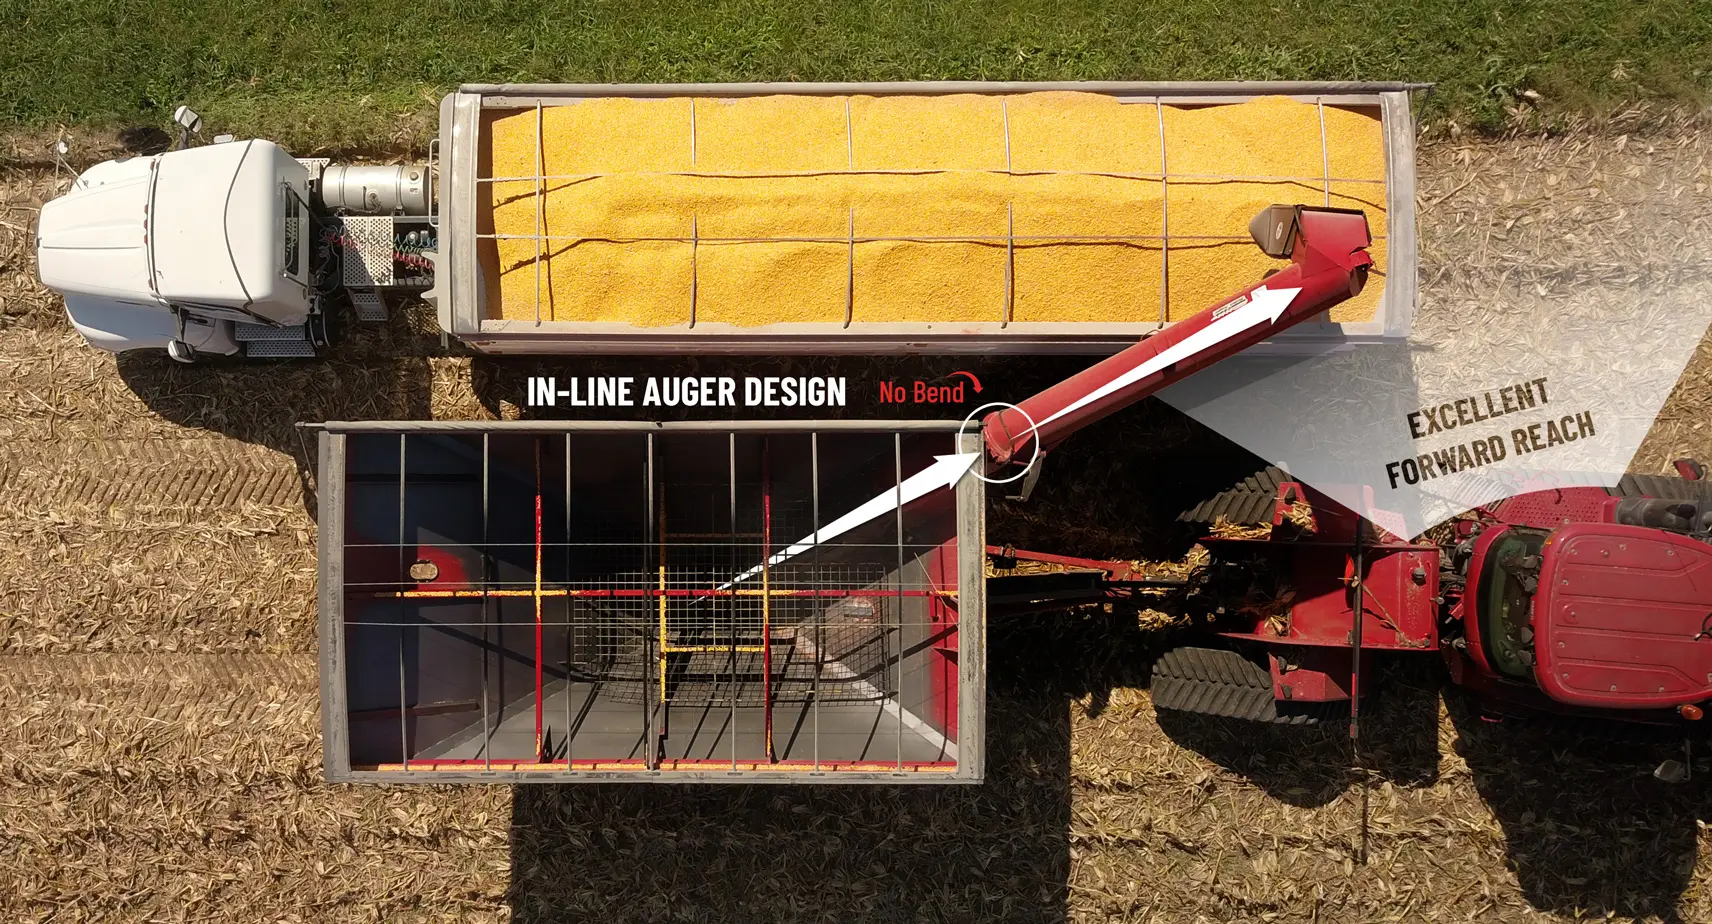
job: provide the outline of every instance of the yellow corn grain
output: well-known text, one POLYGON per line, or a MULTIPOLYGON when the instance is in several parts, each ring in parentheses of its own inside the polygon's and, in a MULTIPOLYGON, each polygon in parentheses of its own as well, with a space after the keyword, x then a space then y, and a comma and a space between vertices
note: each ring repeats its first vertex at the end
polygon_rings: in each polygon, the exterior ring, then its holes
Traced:
POLYGON ((710 173, 757 174, 844 170, 850 167, 845 98, 834 97, 770 96, 739 98, 705 98, 695 100, 695 168, 710 173))
POLYGON ((1012 320, 1019 322, 1079 323, 1152 323, 1160 321, 1161 250, 1157 242, 1130 244, 1096 244, 1048 241, 1041 245, 1019 246, 1015 253, 1016 296, 1012 320))
POLYGON ((1005 300, 1004 275, 1005 248, 1001 245, 969 243, 872 242, 857 245, 855 255, 855 321, 870 323, 1000 323, 1003 319, 1005 300))
POLYGON ((721 323, 752 326, 756 317, 767 317, 767 323, 842 323, 846 309, 849 274, 847 245, 818 243, 749 243, 702 245, 697 251, 696 323, 721 323))
POLYGON ((1324 175, 1318 107, 1279 97, 1267 97, 1233 106, 1165 107, 1166 167, 1172 176, 1297 176, 1320 177, 1324 175))
POLYGON ((1005 170, 1004 143, 1004 104, 999 97, 958 94, 938 97, 906 96, 857 96, 850 99, 855 167, 866 170, 1005 170))
POLYGON ((1016 172, 1045 171, 1158 175, 1163 172, 1161 161, 1160 108, 1150 104, 1128 104, 1105 95, 1063 92, 1040 92, 1009 97, 1004 107, 1008 122, 1011 169, 1016 172))
POLYGON ((1378 120, 1366 114, 1342 107, 1326 105, 1324 111, 1330 177, 1337 178, 1383 181, 1386 177, 1383 138, 1378 120))
MULTIPOLYGON (((1329 157, 1320 150, 1322 106, 1275 98, 1234 105, 1185 108, 1125 103, 1104 95, 1056 92, 1007 96, 595 99, 544 108, 538 115, 547 179, 536 181, 537 112, 529 108, 489 119, 489 170, 508 180, 487 185, 479 228, 510 237, 482 249, 493 315, 521 320, 552 320, 656 326, 697 325, 842 324, 847 310, 857 323, 991 324, 1008 318, 1016 323, 1145 323, 1160 319, 1161 255, 1170 266, 1166 317, 1181 321, 1276 266, 1247 240, 1247 221, 1271 202, 1325 203, 1365 209, 1377 240, 1372 253, 1383 271, 1384 161, 1379 121, 1362 112, 1323 106, 1329 157), (1167 216, 1172 242, 1162 248, 1167 216)), ((1377 273, 1363 295, 1333 311, 1336 320, 1372 319, 1384 281, 1377 273)))

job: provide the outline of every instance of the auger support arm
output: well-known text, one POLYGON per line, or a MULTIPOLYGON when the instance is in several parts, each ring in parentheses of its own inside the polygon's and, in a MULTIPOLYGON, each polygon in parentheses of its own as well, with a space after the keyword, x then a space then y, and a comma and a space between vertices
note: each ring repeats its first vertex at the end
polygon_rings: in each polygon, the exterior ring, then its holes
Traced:
POLYGON ((984 418, 984 438, 990 465, 999 466, 1053 448, 1070 434, 1242 350, 1355 296, 1364 286, 1372 261, 1366 250, 1372 240, 1364 212, 1304 206, 1274 205, 1262 211, 1251 223, 1250 231, 1257 245, 1271 256, 1290 258, 1290 265, 1197 315, 1154 334, 1135 345, 1021 402, 1018 407, 997 411, 984 418))

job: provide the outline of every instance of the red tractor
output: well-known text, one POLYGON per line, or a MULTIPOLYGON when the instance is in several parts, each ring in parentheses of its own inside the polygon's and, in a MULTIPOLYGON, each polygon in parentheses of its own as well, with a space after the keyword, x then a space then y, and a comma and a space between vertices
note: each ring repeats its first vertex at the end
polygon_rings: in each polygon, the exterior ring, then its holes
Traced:
POLYGON ((1473 691, 1490 714, 1543 712, 1658 724, 1698 722, 1712 691, 1712 490, 1697 463, 1679 462, 1680 478, 1627 476, 1617 488, 1564 487, 1519 495, 1482 507, 1412 543, 1395 537, 1273 469, 1186 514, 1188 519, 1254 523, 1253 509, 1261 507, 1271 534, 1256 538, 1206 537, 1210 560, 1188 579, 1185 591, 1215 615, 1218 647, 1182 647, 1166 653, 1154 667, 1152 691, 1159 708, 1281 722, 1308 721, 1330 703, 1351 703, 1375 651, 1436 652, 1445 660, 1452 683, 1473 691))
MULTIPOLYGON (((1192 521, 1271 526, 1245 537, 1207 536, 1208 560, 1186 577, 1134 575, 1128 565, 993 548, 1002 566, 1022 557, 1071 567, 1059 574, 989 581, 989 605, 994 612, 1044 609, 1146 591, 1175 594, 1187 612, 1211 615, 1206 641, 1164 653, 1152 672, 1152 696, 1159 709, 1286 723, 1306 722, 1348 708, 1353 734, 1374 652, 1434 652, 1445 660, 1453 683, 1475 692, 1489 714, 1538 712, 1687 726, 1700 720, 1712 697, 1712 489, 1696 462, 1678 462, 1679 478, 1627 476, 1618 488, 1553 487, 1490 504, 1430 532, 1433 538, 1406 542, 1273 468, 1184 515, 1192 521)), ((1263 251, 1293 262, 1242 293, 983 421, 989 469, 1034 462, 1070 433, 1359 292, 1369 270, 1367 221, 1360 212, 1274 205, 1255 218, 1250 231, 1263 251)))

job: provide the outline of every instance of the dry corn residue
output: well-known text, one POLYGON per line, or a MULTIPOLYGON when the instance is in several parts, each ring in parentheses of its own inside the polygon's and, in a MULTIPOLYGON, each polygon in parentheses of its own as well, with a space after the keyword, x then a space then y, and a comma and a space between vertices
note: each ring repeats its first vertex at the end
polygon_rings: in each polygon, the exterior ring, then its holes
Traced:
MULTIPOLYGON (((1149 323, 1189 317, 1282 264, 1263 255, 1247 236, 1248 221, 1269 203, 1325 204, 1366 210, 1373 231, 1375 270, 1385 270, 1385 165, 1380 121, 1366 112, 1272 97, 1236 104, 1182 108, 1121 101, 1099 93, 1047 92, 1010 95, 592 99, 494 115, 487 126, 486 261, 491 315, 516 320, 604 322, 638 326, 918 323, 964 325, 1009 322, 1149 323)), ((1371 320, 1383 287, 1377 274, 1362 295, 1332 310, 1335 321, 1371 320)))

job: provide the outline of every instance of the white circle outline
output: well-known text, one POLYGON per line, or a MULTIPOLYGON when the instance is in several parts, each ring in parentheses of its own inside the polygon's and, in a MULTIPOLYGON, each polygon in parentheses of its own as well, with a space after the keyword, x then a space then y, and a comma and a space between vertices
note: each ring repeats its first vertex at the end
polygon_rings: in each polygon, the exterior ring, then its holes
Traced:
MULTIPOLYGON (((978 414, 990 408, 1013 408, 1023 415, 1030 425, 1030 433, 1036 433, 1039 427, 1028 412, 1016 405, 1003 402, 990 402, 974 409, 965 417, 958 430, 959 446, 967 424, 978 414)), ((991 479, 972 467, 969 472, 986 484, 1001 485, 1014 482, 1023 477, 1030 471, 1039 459, 1040 453, 1040 443, 1038 437, 1034 441, 1034 452, 1028 464, 1020 471, 1011 477, 1003 479, 991 479)))

